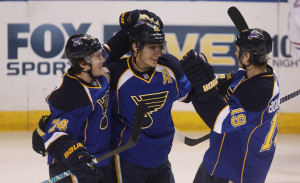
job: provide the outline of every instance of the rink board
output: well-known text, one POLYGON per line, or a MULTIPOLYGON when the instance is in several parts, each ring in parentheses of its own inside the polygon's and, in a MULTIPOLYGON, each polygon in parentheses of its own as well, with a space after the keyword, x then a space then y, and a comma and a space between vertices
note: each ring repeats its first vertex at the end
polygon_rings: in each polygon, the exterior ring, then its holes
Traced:
MULTIPOLYGON (((46 115, 50 114, 49 111, 36 111, 24 112, 20 111, 18 112, 0 112, 0 131, 30 131, 34 130, 37 126, 38 122, 42 115, 46 115)), ((173 111, 172 114, 175 126, 175 127, 181 131, 209 131, 209 129, 198 115, 196 112, 188 111, 173 111)), ((278 133, 296 133, 300 134, 300 127, 299 123, 300 115, 299 113, 280 113, 278 121, 278 133)))
MULTIPOLYGON (((1 13, 0 20, 0 119, 0 131, 25 130, 33 130, 41 114, 47 113, 48 107, 45 99, 56 85, 59 79, 69 66, 63 50, 66 41, 70 35, 78 32, 92 34, 102 42, 106 42, 118 29, 118 17, 122 12, 135 9, 147 9, 156 13, 162 18, 168 46, 168 51, 180 59, 188 51, 192 48, 207 55, 209 61, 213 66, 216 74, 228 72, 237 67, 237 61, 234 54, 234 40, 237 32, 227 13, 227 9, 233 5, 239 8, 250 27, 259 27, 268 31, 272 35, 274 47, 269 63, 277 71, 280 83, 281 97, 300 89, 299 74, 300 60, 294 59, 289 56, 289 42, 287 34, 288 3, 279 2, 230 2, 200 1, 98 1, 40 1, 16 2, 0 1, 0 8, 1 13)), ((279 120, 280 132, 299 132, 300 97, 296 97, 280 106, 281 115, 279 120)), ((205 130, 191 104, 182 104, 176 102, 173 108, 174 120, 177 127, 183 130, 205 130)))

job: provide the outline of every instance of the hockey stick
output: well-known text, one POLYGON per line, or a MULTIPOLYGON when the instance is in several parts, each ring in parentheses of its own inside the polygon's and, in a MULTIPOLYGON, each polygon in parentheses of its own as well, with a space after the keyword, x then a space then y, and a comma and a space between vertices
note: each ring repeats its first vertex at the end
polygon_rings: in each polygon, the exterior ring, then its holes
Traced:
POLYGON ((189 146, 194 146, 208 139, 209 139, 209 134, 207 134, 201 137, 196 139, 190 138, 186 136, 179 131, 175 128, 175 137, 179 140, 185 144, 189 146))
MULTIPOLYGON (((178 130, 175 127, 175 137, 179 140, 185 144, 189 146, 194 146, 208 139, 209 139, 209 134, 207 134, 199 138, 195 139, 188 137, 183 134, 178 130)), ((300 88, 299 90, 292 92, 292 93, 285 96, 281 98, 280 99, 280 104, 281 104, 299 95, 300 93, 300 88)))
MULTIPOLYGON (((88 163, 89 166, 91 166, 105 159, 113 156, 130 148, 136 145, 138 141, 141 129, 142 124, 144 120, 144 117, 146 112, 147 106, 144 104, 142 103, 138 105, 135 111, 134 120, 131 132, 129 139, 126 144, 110 152, 99 157, 93 159, 92 162, 88 163)), ((69 170, 68 170, 47 180, 42 182, 43 183, 53 183, 58 181, 66 177, 71 175, 71 171, 69 170)))
POLYGON ((240 12, 237 8, 233 6, 234 7, 230 7, 227 12, 232 21, 239 32, 242 32, 244 30, 249 29, 249 28, 244 18, 240 12))
MULTIPOLYGON (((237 8, 233 6, 234 7, 230 7, 227 12, 232 21, 239 32, 249 29, 249 28, 244 18, 240 12, 237 8)), ((185 144, 190 146, 194 146, 208 139, 209 139, 209 134, 208 134, 196 139, 190 138, 186 136, 180 132, 175 128, 175 137, 179 140, 185 144)), ((300 94, 300 90, 298 90, 280 99, 280 104, 289 100, 299 95, 300 94)))
MULTIPOLYGON (((232 21, 239 32, 241 32, 244 30, 249 29, 249 28, 245 20, 240 12, 237 8, 233 6, 234 7, 230 7, 227 12, 232 21)), ((201 137, 196 139, 190 138, 186 136, 179 131, 175 128, 175 137, 179 140, 185 144, 189 146, 194 146, 208 139, 209 139, 209 134, 207 134, 201 137)))
MULTIPOLYGON (((249 29, 249 28, 244 18, 241 13, 237 8, 233 6, 234 7, 230 7, 227 12, 232 21, 239 32, 242 32, 244 30, 249 29)), ((280 104, 287 101, 288 100, 295 97, 299 95, 300 91, 300 90, 298 90, 286 96, 281 98, 280 100, 280 104)))
POLYGON ((280 99, 280 104, 281 104, 299 95, 300 93, 300 89, 296 91, 295 91, 290 94, 285 96, 280 99))
MULTIPOLYGON (((249 28, 244 18, 240 12, 237 8, 233 6, 234 7, 230 7, 227 12, 232 21, 239 32, 242 32, 244 30, 249 29, 249 28)), ((299 95, 300 94, 300 90, 298 90, 294 92, 281 98, 280 100, 280 104, 289 100, 299 95)))

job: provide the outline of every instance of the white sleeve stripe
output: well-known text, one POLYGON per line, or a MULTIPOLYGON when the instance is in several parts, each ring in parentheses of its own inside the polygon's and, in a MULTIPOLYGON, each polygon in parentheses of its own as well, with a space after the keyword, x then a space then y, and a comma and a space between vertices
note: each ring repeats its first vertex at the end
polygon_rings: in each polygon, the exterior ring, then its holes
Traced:
POLYGON ((222 130, 222 126, 224 121, 226 117, 230 114, 229 105, 228 105, 224 107, 219 114, 216 120, 213 131, 215 131, 217 133, 221 134, 222 130))
POLYGON ((117 86, 118 91, 122 86, 123 84, 127 82, 130 78, 134 76, 130 70, 128 68, 121 76, 119 79, 117 86))
POLYGON ((93 97, 92 99, 89 89, 87 88, 89 87, 87 87, 83 85, 86 92, 90 100, 91 104, 93 108, 94 111, 93 97))
POLYGON ((277 84, 277 80, 276 73, 273 74, 275 74, 275 78, 273 91, 273 95, 271 99, 271 100, 276 96, 278 95, 280 90, 278 85, 277 84))
POLYGON ((64 132, 55 132, 50 139, 47 140, 45 144, 45 148, 47 149, 50 144, 58 138, 63 135, 68 135, 64 132))
POLYGON ((181 101, 185 100, 188 96, 189 93, 186 94, 186 95, 178 99, 177 100, 181 102, 181 101))

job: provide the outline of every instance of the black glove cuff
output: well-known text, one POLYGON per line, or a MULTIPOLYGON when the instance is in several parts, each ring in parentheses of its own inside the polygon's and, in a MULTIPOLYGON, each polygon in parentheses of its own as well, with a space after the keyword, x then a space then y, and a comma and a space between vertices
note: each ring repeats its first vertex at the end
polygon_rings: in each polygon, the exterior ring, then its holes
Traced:
POLYGON ((46 150, 45 149, 43 138, 41 136, 37 131, 38 130, 34 130, 34 132, 32 134, 32 147, 34 151, 42 155, 42 156, 46 156, 47 154, 46 150))
POLYGON ((217 90, 215 87, 213 88, 207 92, 201 93, 197 92, 197 89, 196 91, 198 98, 199 102, 201 103, 205 103, 210 101, 214 99, 217 95, 217 90))
POLYGON ((121 14, 119 18, 119 23, 121 27, 121 29, 126 29, 128 26, 129 28, 127 20, 129 15, 130 15, 131 12, 125 12, 121 14))
POLYGON ((48 153, 54 158, 59 160, 60 161, 64 162, 68 161, 73 158, 68 158, 73 155, 75 151, 85 150, 84 146, 81 143, 73 141, 68 135, 62 135, 64 136, 60 137, 51 144, 49 146, 47 149, 48 153))

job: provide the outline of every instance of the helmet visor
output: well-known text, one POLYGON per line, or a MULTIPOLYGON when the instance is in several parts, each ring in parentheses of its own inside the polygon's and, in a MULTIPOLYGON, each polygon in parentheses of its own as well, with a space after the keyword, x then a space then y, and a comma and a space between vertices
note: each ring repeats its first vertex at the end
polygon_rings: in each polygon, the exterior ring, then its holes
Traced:
POLYGON ((108 50, 105 46, 106 45, 101 44, 101 46, 100 50, 99 50, 101 54, 104 59, 104 62, 107 61, 108 57, 109 57, 108 50))

